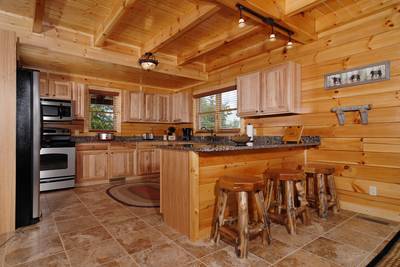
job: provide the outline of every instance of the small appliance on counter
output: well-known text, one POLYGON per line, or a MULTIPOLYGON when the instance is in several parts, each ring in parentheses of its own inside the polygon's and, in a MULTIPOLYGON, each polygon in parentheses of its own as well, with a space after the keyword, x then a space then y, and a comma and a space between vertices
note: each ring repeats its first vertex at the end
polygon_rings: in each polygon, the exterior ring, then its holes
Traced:
POLYGON ((143 141, 144 140, 154 140, 154 135, 151 133, 146 133, 142 134, 143 141))
POLYGON ((192 139, 192 135, 193 129, 191 128, 182 128, 183 136, 183 140, 186 141, 190 141, 192 139))
POLYGON ((56 190, 57 189, 70 188, 75 186, 75 143, 71 139, 71 134, 69 129, 55 128, 44 128, 42 136, 42 147, 40 151, 40 191, 56 190))
POLYGON ((97 136, 98 140, 103 141, 112 141, 114 138, 114 134, 112 133, 100 132, 102 133, 98 133, 97 136))

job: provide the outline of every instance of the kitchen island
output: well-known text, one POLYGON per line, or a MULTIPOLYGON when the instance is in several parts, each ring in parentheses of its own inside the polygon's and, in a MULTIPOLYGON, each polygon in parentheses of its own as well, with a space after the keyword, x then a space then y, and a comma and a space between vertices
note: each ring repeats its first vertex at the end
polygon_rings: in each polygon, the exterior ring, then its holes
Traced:
MULTIPOLYGON (((158 146, 161 150, 160 177, 161 188, 160 209, 166 224, 193 240, 209 237, 211 229, 216 199, 216 184, 219 178, 224 175, 261 175, 267 168, 284 167, 296 168, 304 163, 306 149, 319 145, 319 137, 306 137, 301 144, 290 144, 272 143, 256 144, 250 147, 241 147, 219 144, 183 144, 158 146)), ((228 201, 228 211, 230 206, 228 201)))

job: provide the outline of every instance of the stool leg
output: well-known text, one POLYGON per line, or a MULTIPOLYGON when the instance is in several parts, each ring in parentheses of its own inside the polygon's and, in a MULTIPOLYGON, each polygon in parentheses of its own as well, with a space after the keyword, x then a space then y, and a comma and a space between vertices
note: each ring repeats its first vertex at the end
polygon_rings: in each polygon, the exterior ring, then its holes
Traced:
POLYGON ((327 178, 329 189, 329 190, 331 197, 331 201, 334 201, 335 203, 333 206, 333 211, 336 215, 340 209, 340 206, 338 198, 336 192, 335 182, 334 179, 334 175, 328 175, 327 178))
POLYGON ((269 245, 271 243, 270 226, 269 218, 267 212, 266 207, 265 209, 265 204, 263 203, 264 199, 263 192, 261 191, 257 192, 255 192, 254 195, 256 200, 257 210, 260 215, 262 223, 263 223, 263 235, 262 242, 264 245, 266 240, 267 240, 269 245))
POLYGON ((214 234, 213 236, 214 242, 218 244, 220 239, 220 237, 219 228, 223 225, 225 209, 226 208, 228 193, 220 189, 218 198, 217 211, 214 226, 214 234))
POLYGON ((306 181, 298 181, 300 182, 296 182, 296 187, 298 194, 298 199, 300 203, 300 208, 302 211, 302 218, 303 224, 308 225, 310 225, 310 218, 309 211, 307 205, 308 203, 305 195, 306 195, 304 186, 305 182, 306 181))
POLYGON ((288 230, 291 235, 294 235, 296 232, 296 209, 294 203, 294 194, 293 181, 286 181, 285 189, 286 197, 286 202, 287 208, 286 206, 287 218, 287 224, 288 230))
POLYGON ((327 218, 328 214, 328 207, 326 191, 325 179, 323 174, 317 174, 317 178, 318 196, 318 202, 319 216, 322 218, 327 218))
POLYGON ((247 192, 239 192, 238 195, 238 219, 239 241, 239 247, 238 245, 239 255, 237 255, 241 258, 247 258, 248 248, 248 235, 249 237, 248 228, 248 221, 249 223, 248 214, 248 196, 247 192))
POLYGON ((276 214, 281 214, 282 208, 282 197, 283 185, 281 181, 277 180, 276 183, 276 202, 277 200, 276 214))

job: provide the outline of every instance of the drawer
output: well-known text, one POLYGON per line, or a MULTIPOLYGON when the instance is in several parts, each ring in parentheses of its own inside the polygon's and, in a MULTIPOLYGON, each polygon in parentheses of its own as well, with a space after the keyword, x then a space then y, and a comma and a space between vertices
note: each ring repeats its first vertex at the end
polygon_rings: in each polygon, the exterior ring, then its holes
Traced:
POLYGON ((108 150, 109 144, 110 143, 83 143, 81 144, 77 144, 76 146, 76 150, 78 151, 95 150, 108 150))

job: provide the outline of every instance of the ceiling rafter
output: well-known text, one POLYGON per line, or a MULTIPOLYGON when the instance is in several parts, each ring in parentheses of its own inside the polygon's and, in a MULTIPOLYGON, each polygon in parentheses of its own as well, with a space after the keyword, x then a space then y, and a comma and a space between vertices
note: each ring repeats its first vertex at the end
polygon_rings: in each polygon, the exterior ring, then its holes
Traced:
POLYGON ((210 52, 225 45, 253 34, 262 30, 264 28, 260 25, 249 25, 243 28, 240 28, 235 25, 233 29, 205 43, 201 44, 196 48, 188 52, 178 56, 178 65, 181 65, 189 63, 210 52))
POLYGON ((176 22, 170 25, 156 34, 156 35, 145 43, 142 48, 142 53, 149 52, 156 52, 162 47, 168 43, 176 39, 186 32, 202 22, 220 10, 219 6, 211 3, 201 3, 201 4, 196 5, 196 9, 189 14, 187 14, 177 17, 176 22))
POLYGON ((289 16, 293 16, 310 9, 315 6, 327 0, 295 0, 297 1, 290 0, 286 0, 284 1, 285 9, 285 15, 289 16))
POLYGON ((45 0, 36 0, 35 3, 35 8, 34 12, 33 21, 32 31, 36 33, 42 33, 43 29, 43 22, 45 11, 45 0))
POLYGON ((112 34, 114 28, 118 23, 123 16, 129 9, 137 0, 118 0, 116 4, 114 4, 110 13, 97 29, 94 35, 94 45, 97 46, 102 46, 107 38, 112 34))
MULTIPOLYGON (((281 24, 286 27, 294 31, 295 33, 292 37, 292 39, 298 42, 303 43, 307 43, 317 39, 317 35, 315 29, 315 19, 312 15, 307 12, 300 14, 292 16, 286 16, 284 10, 284 4, 283 0, 279 1, 253 0, 240 0, 236 1, 226 0, 213 0, 224 6, 233 10, 238 10, 235 4, 239 3, 259 13, 264 16, 270 17, 277 21, 277 23, 281 24)), ((263 23, 260 19, 250 16, 251 19, 259 23, 263 23)), ((247 16, 249 14, 243 14, 247 16)))

